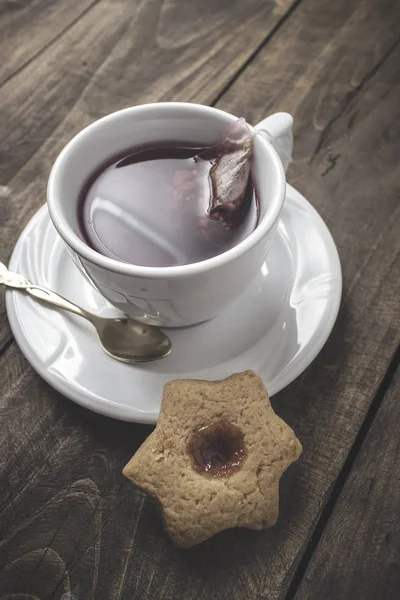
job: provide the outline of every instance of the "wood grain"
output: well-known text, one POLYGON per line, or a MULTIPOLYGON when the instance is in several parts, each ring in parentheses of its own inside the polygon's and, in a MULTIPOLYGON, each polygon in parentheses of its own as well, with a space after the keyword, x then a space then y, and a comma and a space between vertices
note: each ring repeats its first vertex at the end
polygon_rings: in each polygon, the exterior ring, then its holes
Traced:
MULTIPOLYGON (((0 599, 12 593, 50 598, 99 599, 271 600, 284 598, 319 519, 399 343, 400 231, 398 137, 400 87, 398 41, 400 10, 398 2, 303 0, 223 95, 217 105, 256 122, 275 109, 288 110, 295 115, 296 155, 288 177, 312 202, 326 219, 339 247, 344 273, 344 298, 339 318, 331 338, 311 367, 294 384, 273 399, 274 409, 294 428, 304 447, 304 457, 282 477, 280 519, 276 527, 266 532, 227 531, 188 552, 175 549, 163 533, 157 514, 149 500, 123 479, 120 470, 150 429, 108 420, 72 404, 50 389, 30 368, 13 343, 0 358, 0 382, 4 391, 0 406, 0 599)), ((129 94, 141 99, 166 97, 167 66, 163 75, 142 75, 140 91, 134 79, 112 78, 121 94, 112 95, 106 83, 120 64, 120 74, 129 59, 130 37, 112 32, 119 42, 81 91, 72 107, 57 108, 63 115, 45 143, 28 147, 25 158, 5 167, 17 192, 8 206, 3 247, 10 249, 20 227, 41 202, 45 173, 61 143, 57 135, 70 135, 83 124, 123 102, 129 94)), ((177 97, 185 99, 184 84, 191 97, 210 102, 217 94, 217 81, 212 81, 213 92, 209 97, 188 65, 189 76, 168 82, 177 97)), ((190 20, 201 13, 205 4, 189 3, 190 20)), ((386 446, 384 438, 376 451, 381 454, 386 446)), ((257 16, 245 29, 257 28, 257 16)), ((140 21, 143 33, 151 21, 140 21)), ((23 127, 33 127, 33 115, 23 127)), ((309 586, 307 598, 317 598, 309 586)), ((152 52, 141 59, 146 65, 152 52)), ((72 52, 76 38, 67 47, 72 52)), ((189 51, 183 46, 176 55, 189 51)), ((63 75, 71 77, 66 66, 63 75)), ((74 26, 63 38, 73 34, 74 26)))
MULTIPOLYGON (((101 0, 90 5, 90 10, 76 12, 76 19, 49 43, 49 23, 45 20, 42 25, 42 51, 37 58, 29 62, 0 88, 2 115, 0 123, 0 183, 2 187, 0 229, 0 258, 6 262, 22 228, 45 199, 46 183, 52 164, 66 142, 89 123, 106 114, 137 103, 165 100, 184 100, 210 103, 249 58, 291 6, 293 0, 283 0, 276 4, 272 1, 247 0, 187 2, 172 0, 129 1, 125 0, 101 0)), ((24 46, 30 28, 22 18, 11 29, 16 41, 14 47, 24 46)), ((6 324, 4 298, 0 295, 0 350, 12 337, 6 324)), ((57 21, 65 18, 65 3, 55 3, 53 9, 62 13, 57 21)), ((31 14, 25 9, 25 20, 31 14)))
POLYGON ((143 496, 125 492, 127 484, 121 474, 121 468, 131 453, 148 435, 150 428, 116 422, 88 412, 68 402, 49 387, 29 367, 14 343, 0 358, 0 374, 2 389, 0 416, 1 427, 0 454, 0 598, 10 598, 9 594, 28 594, 28 597, 86 600, 91 597, 110 598, 114 578, 123 568, 121 551, 124 547, 126 534, 140 512, 143 496), (125 515, 125 522, 120 531, 113 530, 113 534, 121 538, 122 545, 110 547, 108 553, 102 549, 102 530, 113 522, 114 514, 121 510, 125 515))
POLYGON ((400 438, 398 434, 398 424, 400 420, 400 368, 398 371, 384 399, 325 530, 295 600, 307 600, 311 598, 334 598, 338 600, 377 600, 397 600, 400 596, 400 484, 398 476, 400 469, 400 438))
POLYGON ((72 26, 86 12, 100 0, 34 0, 30 1, 24 0, 0 0, 0 55, 2 59, 0 66, 0 86, 24 68, 57 38, 72 26))

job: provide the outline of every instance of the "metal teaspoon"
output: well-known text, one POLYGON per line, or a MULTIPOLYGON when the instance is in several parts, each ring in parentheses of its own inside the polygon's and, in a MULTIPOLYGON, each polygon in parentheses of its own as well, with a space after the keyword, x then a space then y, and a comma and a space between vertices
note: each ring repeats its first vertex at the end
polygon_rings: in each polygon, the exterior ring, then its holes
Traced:
POLYGON ((0 284, 26 292, 40 301, 65 310, 85 318, 93 324, 97 332, 102 349, 111 357, 117 360, 128 363, 147 362, 166 357, 171 351, 171 342, 165 333, 157 327, 141 323, 131 318, 105 318, 97 316, 79 307, 47 288, 34 284, 21 275, 8 270, 6 266, 0 262, 0 284))

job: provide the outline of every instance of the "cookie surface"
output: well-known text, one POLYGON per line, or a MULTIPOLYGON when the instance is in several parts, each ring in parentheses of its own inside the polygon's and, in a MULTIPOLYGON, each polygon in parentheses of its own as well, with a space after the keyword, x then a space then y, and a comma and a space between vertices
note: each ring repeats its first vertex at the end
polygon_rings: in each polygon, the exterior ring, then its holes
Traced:
POLYGON ((167 383, 164 388, 160 414, 157 426, 123 470, 124 475, 144 491, 157 500, 160 505, 166 530, 177 546, 190 547, 227 528, 238 527, 261 529, 274 525, 278 517, 279 503, 279 479, 287 467, 301 455, 301 445, 291 428, 274 413, 262 381, 253 371, 245 371, 221 381, 179 380, 167 383))

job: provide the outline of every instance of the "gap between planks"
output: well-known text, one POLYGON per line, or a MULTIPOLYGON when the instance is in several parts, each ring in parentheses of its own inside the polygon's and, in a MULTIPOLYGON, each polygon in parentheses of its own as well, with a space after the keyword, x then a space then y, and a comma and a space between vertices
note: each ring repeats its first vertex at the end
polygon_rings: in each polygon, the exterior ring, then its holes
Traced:
POLYGON ((380 407, 400 365, 400 346, 398 346, 386 371, 352 446, 341 470, 332 488, 329 498, 324 507, 317 521, 307 546, 297 566, 288 589, 284 600, 294 600, 295 597, 314 553, 317 549, 323 533, 342 491, 361 449, 380 407))
POLYGON ((212 101, 210 105, 215 106, 236 81, 240 76, 274 36, 281 28, 290 17, 303 0, 295 0, 295 1, 267 35, 260 43, 253 52, 243 64, 230 79, 212 101))
POLYGON ((56 36, 50 40, 32 56, 21 65, 14 71, 7 76, 6 76, 4 80, 0 82, 0 89, 12 79, 16 76, 21 72, 40 56, 50 47, 56 42, 72 28, 82 18, 96 6, 101 0, 93 0, 89 6, 88 6, 60 32, 56 36))

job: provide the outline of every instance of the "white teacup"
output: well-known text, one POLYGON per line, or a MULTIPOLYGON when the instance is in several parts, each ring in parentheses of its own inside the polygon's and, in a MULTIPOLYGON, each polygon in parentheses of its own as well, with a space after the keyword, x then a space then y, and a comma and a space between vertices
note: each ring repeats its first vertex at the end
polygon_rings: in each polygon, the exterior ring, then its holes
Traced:
POLYGON ((292 149, 292 117, 285 113, 278 113, 262 121, 255 129, 266 129, 271 136, 255 135, 252 174, 260 205, 260 218, 258 226, 249 236, 230 250, 204 261, 183 266, 159 267, 135 266, 106 257, 89 247, 81 237, 78 220, 78 201, 80 193, 89 176, 108 160, 126 150, 165 140, 189 142, 202 146, 210 146, 216 142, 225 128, 238 118, 218 109, 195 104, 171 102, 142 105, 115 112, 91 124, 72 139, 59 155, 51 171, 47 192, 47 201, 51 219, 75 261, 91 282, 111 303, 128 315, 150 324, 175 327, 190 325, 211 319, 219 314, 249 286, 259 272, 271 245, 285 197, 285 171, 292 149))

